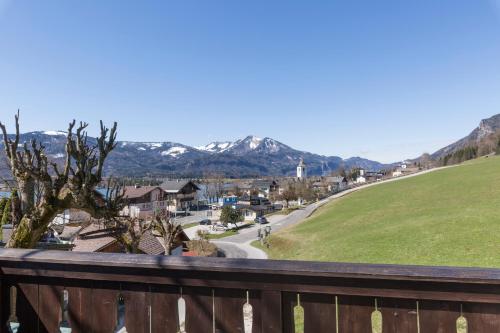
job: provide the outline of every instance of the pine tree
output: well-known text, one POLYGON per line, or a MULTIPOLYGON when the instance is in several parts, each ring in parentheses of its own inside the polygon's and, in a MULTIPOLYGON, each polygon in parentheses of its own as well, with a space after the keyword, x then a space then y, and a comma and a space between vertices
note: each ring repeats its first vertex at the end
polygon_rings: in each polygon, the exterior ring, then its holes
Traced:
POLYGON ((2 198, 0 201, 0 222, 1 224, 3 213, 3 212, 7 203, 8 199, 6 198, 2 198))
POLYGON ((2 216, 1 225, 9 224, 11 221, 11 213, 12 195, 6 202, 3 212, 2 216))

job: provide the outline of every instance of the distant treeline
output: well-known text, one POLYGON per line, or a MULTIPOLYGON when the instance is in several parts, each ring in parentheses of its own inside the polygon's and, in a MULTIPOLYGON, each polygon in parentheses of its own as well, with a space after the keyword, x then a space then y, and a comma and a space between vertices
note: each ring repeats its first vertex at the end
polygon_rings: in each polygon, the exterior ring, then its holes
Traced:
POLYGON ((468 160, 474 159, 478 157, 478 147, 476 146, 470 146, 459 150, 447 155, 440 159, 440 164, 444 166, 449 165, 451 165, 461 163, 468 160))
POLYGON ((500 155, 500 133, 496 133, 482 139, 478 144, 474 145, 470 145, 455 151, 439 159, 439 164, 443 166, 457 164, 482 156, 493 154, 500 155))

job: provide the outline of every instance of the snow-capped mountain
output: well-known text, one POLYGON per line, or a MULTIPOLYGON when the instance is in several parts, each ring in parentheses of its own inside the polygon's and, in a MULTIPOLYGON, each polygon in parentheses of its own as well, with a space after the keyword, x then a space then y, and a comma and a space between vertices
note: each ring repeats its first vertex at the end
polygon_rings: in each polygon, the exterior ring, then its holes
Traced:
POLYGON ((199 150, 204 151, 212 153, 219 153, 228 152, 237 155, 244 155, 253 152, 276 153, 280 151, 287 150, 292 150, 291 148, 273 139, 269 138, 261 138, 254 136, 247 136, 246 138, 238 140, 234 142, 213 142, 205 146, 196 147, 199 150))
POLYGON ((219 153, 223 152, 227 150, 233 146, 233 142, 213 142, 209 144, 204 146, 199 146, 195 148, 199 150, 212 153, 219 153))
MULTIPOLYGON (((116 148, 108 159, 105 170, 107 175, 122 176, 134 176, 138 177, 147 175, 185 177, 198 177, 215 173, 222 174, 228 177, 254 177, 271 175, 275 176, 294 175, 300 158, 304 158, 310 175, 321 175, 330 173, 342 166, 346 167, 361 166, 375 171, 385 166, 377 162, 358 158, 345 160, 335 156, 323 156, 297 150, 271 138, 261 138, 254 136, 248 136, 233 142, 213 142, 203 146, 194 147, 174 142, 147 142, 119 141, 116 148)), ((22 134, 20 138, 21 142, 27 142, 31 139, 35 139, 45 145, 47 155, 56 162, 62 163, 64 159, 66 132, 62 131, 42 131, 22 134)), ((8 173, 3 147, 3 143, 0 143, 0 174, 4 176, 8 173)), ((95 144, 95 138, 88 137, 89 144, 95 144)))

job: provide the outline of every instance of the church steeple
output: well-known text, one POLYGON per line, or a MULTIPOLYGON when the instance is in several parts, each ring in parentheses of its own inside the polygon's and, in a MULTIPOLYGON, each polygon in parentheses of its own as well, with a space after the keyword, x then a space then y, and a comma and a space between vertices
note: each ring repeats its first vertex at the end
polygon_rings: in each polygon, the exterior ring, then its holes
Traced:
POLYGON ((300 158, 300 161, 298 166, 297 167, 297 178, 299 179, 303 179, 307 177, 307 171, 306 166, 304 162, 303 158, 300 158))

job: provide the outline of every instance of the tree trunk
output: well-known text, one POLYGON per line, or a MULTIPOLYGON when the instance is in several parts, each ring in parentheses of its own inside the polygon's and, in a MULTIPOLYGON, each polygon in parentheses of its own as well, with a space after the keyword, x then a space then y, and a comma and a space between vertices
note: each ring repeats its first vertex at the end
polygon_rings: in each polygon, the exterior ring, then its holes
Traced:
POLYGON ((29 214, 24 215, 17 226, 15 226, 11 237, 6 245, 6 248, 35 248, 40 239, 47 230, 48 226, 57 215, 60 212, 47 203, 42 209, 42 214, 39 216, 33 216, 29 214))
POLYGON ((173 247, 173 239, 170 237, 165 237, 164 241, 165 245, 165 255, 172 255, 173 247))
POLYGON ((21 209, 22 213, 25 213, 30 211, 34 207, 35 193, 35 182, 31 179, 28 180, 18 181, 19 191, 19 195, 21 202, 21 209))

